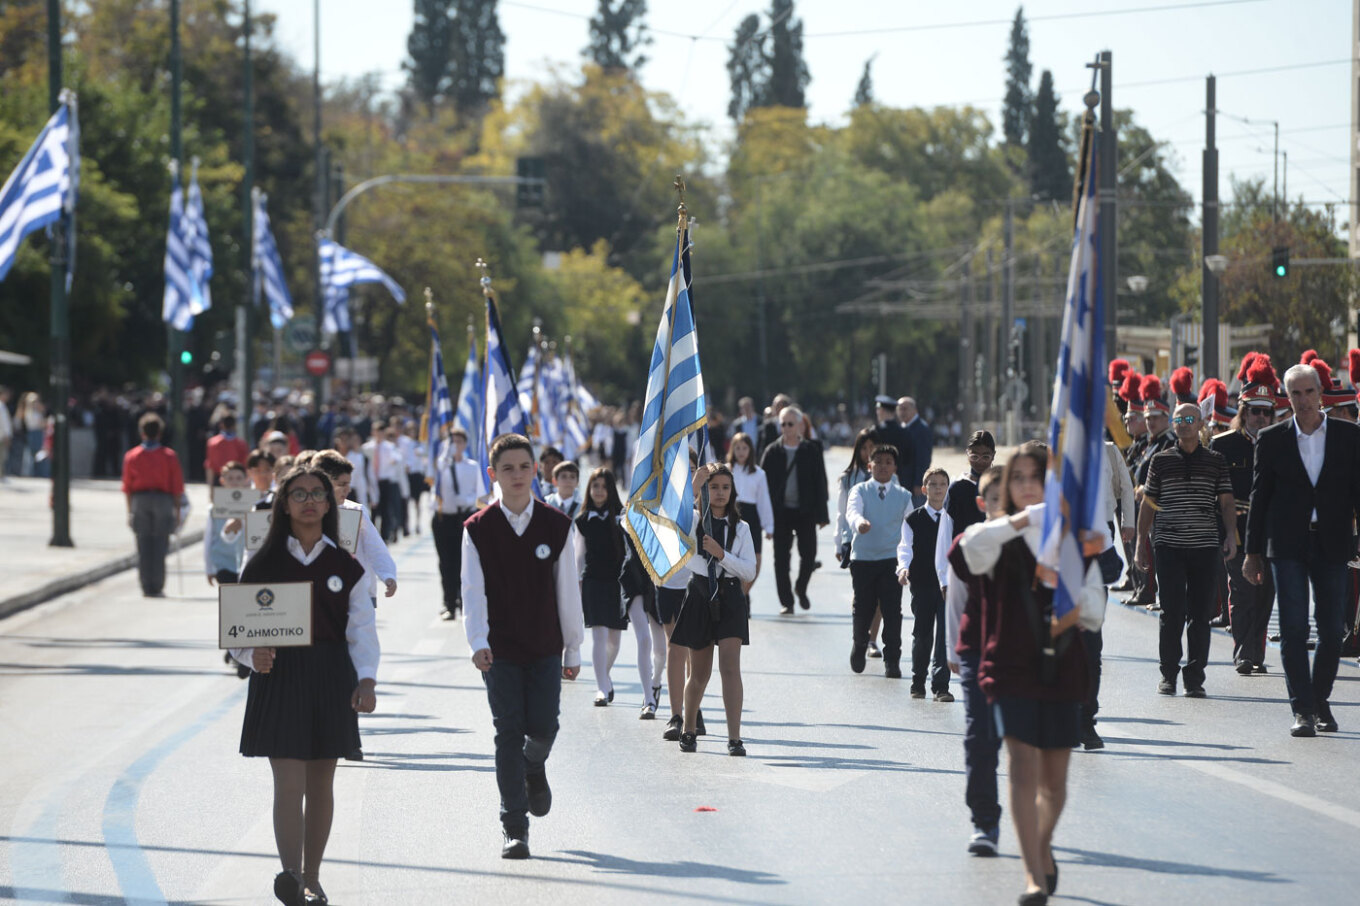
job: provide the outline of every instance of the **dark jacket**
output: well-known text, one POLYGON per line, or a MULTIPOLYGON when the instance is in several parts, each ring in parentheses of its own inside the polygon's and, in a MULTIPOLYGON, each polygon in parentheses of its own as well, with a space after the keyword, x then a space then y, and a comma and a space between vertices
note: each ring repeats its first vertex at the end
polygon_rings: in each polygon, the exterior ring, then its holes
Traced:
MULTIPOLYGON (((797 449, 794 459, 798 483, 799 511, 811 516, 818 525, 829 523, 828 508, 828 487, 822 448, 816 441, 802 440, 797 449)), ((764 470, 776 516, 782 507, 786 477, 786 459, 780 440, 765 447, 759 466, 764 470)))
POLYGON ((930 468, 934 441, 934 436, 930 426, 919 416, 902 430, 911 438, 912 455, 911 488, 921 487, 924 473, 930 468))
POLYGON ((919 485, 919 480, 913 483, 913 476, 920 478, 917 470, 914 439, 906 427, 896 420, 891 420, 877 423, 874 429, 877 435, 879 445, 890 444, 898 450, 897 475, 899 484, 910 491, 919 485))
POLYGON ((1304 560, 1312 549, 1327 562, 1344 563, 1355 557, 1354 521, 1360 514, 1360 426, 1328 417, 1323 462, 1316 487, 1312 486, 1299 451, 1293 419, 1261 430, 1256 444, 1253 482, 1247 523, 1246 554, 1263 554, 1272 559, 1304 560), (1313 509, 1317 511, 1318 531, 1309 529, 1313 509))

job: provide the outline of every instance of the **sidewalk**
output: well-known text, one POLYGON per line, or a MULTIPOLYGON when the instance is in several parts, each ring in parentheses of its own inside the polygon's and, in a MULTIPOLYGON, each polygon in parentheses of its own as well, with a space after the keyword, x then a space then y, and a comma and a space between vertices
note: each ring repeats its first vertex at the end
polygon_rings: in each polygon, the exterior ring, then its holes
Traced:
MULTIPOLYGON (((52 517, 50 506, 51 480, 11 477, 0 485, 0 548, 4 553, 6 585, 0 593, 0 618, 136 566, 136 540, 128 527, 125 499, 116 480, 73 479, 70 496, 70 530, 74 548, 51 547, 52 517)), ((206 500, 203 485, 192 485, 187 488, 193 510, 182 541, 187 546, 202 540, 206 500)))

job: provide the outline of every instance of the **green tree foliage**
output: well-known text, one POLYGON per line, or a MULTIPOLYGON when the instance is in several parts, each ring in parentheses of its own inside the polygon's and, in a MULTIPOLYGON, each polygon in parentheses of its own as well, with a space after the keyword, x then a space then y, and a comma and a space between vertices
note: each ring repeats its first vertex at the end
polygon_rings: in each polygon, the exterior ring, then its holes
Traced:
POLYGON ((861 107, 874 103, 874 97, 871 70, 874 57, 870 57, 865 63, 861 78, 857 86, 853 101, 853 107, 861 107))
POLYGON ((729 52, 727 67, 731 92, 727 115, 739 123, 752 108, 777 106, 799 109, 806 108, 805 90, 811 78, 803 56, 803 23, 793 19, 794 0, 772 0, 769 29, 761 30, 759 15, 751 14, 738 25, 729 52))
POLYGON ((805 90, 810 81, 810 74, 803 56, 803 22, 793 18, 794 0, 773 0, 769 14, 771 23, 770 30, 769 82, 767 92, 767 101, 770 105, 801 109, 806 107, 805 90))
POLYGON ((447 93, 460 115, 478 116, 491 100, 499 96, 499 84, 504 72, 504 36, 499 25, 496 0, 453 0, 451 71, 447 93))
POLYGON ((766 35, 761 32, 759 16, 753 13, 745 17, 736 29, 733 43, 728 49, 729 53, 727 67, 731 91, 731 97, 728 107, 728 116, 739 124, 749 109, 766 105, 765 95, 768 78, 768 69, 764 47, 766 35))
POLYGON ((1029 131, 1033 105, 1030 83, 1032 75, 1032 66, 1029 56, 1030 47, 1027 27, 1022 6, 1017 8, 1013 22, 1007 52, 1004 58, 1007 74, 1002 116, 1002 128, 1006 144, 1017 148, 1024 147, 1029 131))
POLYGON ((598 0, 598 10, 589 23, 590 43, 583 53, 587 58, 607 72, 622 70, 638 70, 647 60, 641 50, 652 42, 643 19, 647 12, 647 0, 598 0))
POLYGON ((453 62, 453 0, 414 0, 414 21, 407 43, 409 59, 404 65, 409 74, 409 84, 416 97, 431 109, 442 97, 448 84, 453 62))
POLYGON ((1054 90, 1052 72, 1046 69, 1042 73, 1036 98, 1028 143, 1032 195, 1037 199, 1066 201, 1072 194, 1073 179, 1068 149, 1065 142, 1065 132, 1061 126, 1057 97, 1054 90))

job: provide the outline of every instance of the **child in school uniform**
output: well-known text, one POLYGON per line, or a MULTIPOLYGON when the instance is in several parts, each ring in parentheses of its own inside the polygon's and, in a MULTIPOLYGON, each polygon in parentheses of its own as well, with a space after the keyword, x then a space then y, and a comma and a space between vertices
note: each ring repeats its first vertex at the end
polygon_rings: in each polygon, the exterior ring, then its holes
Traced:
POLYGON ((283 870, 274 879, 274 894, 283 903, 327 903, 318 875, 334 812, 333 781, 337 760, 359 745, 357 713, 371 713, 376 707, 375 683, 380 651, 364 568, 338 545, 336 508, 330 479, 318 469, 296 469, 283 478, 274 499, 272 523, 263 544, 241 572, 242 583, 308 582, 312 584, 312 643, 305 647, 233 649, 231 653, 239 663, 252 668, 239 750, 247 757, 269 757, 274 783, 274 834, 283 870))
POLYGON ((869 479, 853 486, 847 494, 846 521, 851 540, 850 565, 853 594, 853 641, 849 664, 856 674, 864 670, 875 612, 881 615, 882 649, 885 677, 901 678, 900 662, 902 643, 902 588, 896 578, 897 548, 906 516, 912 509, 912 494, 895 481, 899 452, 892 444, 880 444, 872 452, 869 479))
POLYGON ((545 503, 561 510, 573 520, 580 514, 582 499, 578 486, 579 482, 579 467, 575 462, 565 461, 558 464, 553 470, 552 479, 555 489, 545 497, 545 503))
POLYGON ((557 509, 535 503, 531 494, 535 471, 531 441, 521 435, 507 433, 492 442, 488 475, 501 491, 499 499, 467 520, 462 542, 462 598, 465 610, 465 629, 474 665, 482 672, 495 727, 495 762, 504 840, 502 859, 528 859, 528 815, 545 816, 551 808, 551 791, 546 778, 546 762, 557 734, 562 678, 573 682, 579 673, 584 624, 574 548, 575 529, 571 520, 557 509))
POLYGON ((587 502, 576 519, 576 560, 581 582, 581 596, 585 626, 591 630, 593 668, 597 683, 595 706, 607 706, 615 699, 610 672, 621 646, 621 632, 627 626, 628 618, 619 579, 623 568, 625 552, 624 532, 617 521, 622 509, 613 472, 601 466, 591 473, 587 486, 587 502))
MULTIPOLYGON (((207 529, 204 540, 205 570, 209 584, 228 584, 236 582, 244 559, 244 533, 224 533, 230 519, 214 517, 210 509, 207 529)), ((220 486, 233 489, 243 489, 251 486, 245 464, 234 460, 224 464, 218 474, 220 486)))
POLYGON ((625 554, 620 583, 627 606, 628 618, 636 636, 638 657, 638 668, 644 694, 644 703, 638 719, 645 720, 655 719, 663 676, 667 669, 668 637, 658 609, 658 590, 647 573, 631 536, 624 530, 625 554))
POLYGON ((910 588, 913 626, 911 698, 923 700, 928 675, 935 701, 945 703, 955 701, 949 690, 950 673, 946 661, 945 645, 944 600, 935 563, 935 554, 945 498, 949 485, 948 473, 939 468, 931 468, 923 476, 926 503, 912 512, 902 524, 900 541, 897 550, 899 583, 910 588))

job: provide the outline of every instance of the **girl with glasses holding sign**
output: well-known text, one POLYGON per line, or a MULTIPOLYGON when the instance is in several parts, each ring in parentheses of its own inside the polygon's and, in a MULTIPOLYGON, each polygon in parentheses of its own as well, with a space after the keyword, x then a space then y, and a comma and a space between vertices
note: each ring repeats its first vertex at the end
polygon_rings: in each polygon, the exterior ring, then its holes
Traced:
POLYGON ((282 478, 274 498, 270 529, 261 547, 242 570, 241 583, 308 582, 312 584, 312 644, 306 647, 233 649, 232 656, 252 669, 239 751, 247 757, 269 757, 274 781, 274 833, 283 870, 274 879, 274 894, 283 904, 327 904, 318 874, 334 813, 333 781, 337 760, 359 746, 357 714, 374 712, 379 648, 367 571, 339 545, 333 484, 323 471, 298 468, 282 478))

